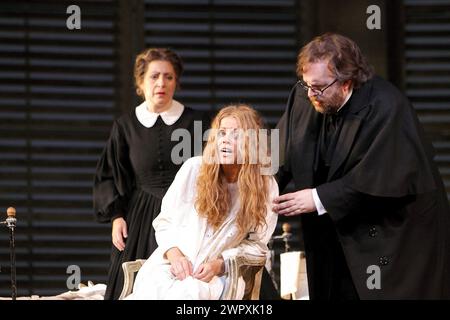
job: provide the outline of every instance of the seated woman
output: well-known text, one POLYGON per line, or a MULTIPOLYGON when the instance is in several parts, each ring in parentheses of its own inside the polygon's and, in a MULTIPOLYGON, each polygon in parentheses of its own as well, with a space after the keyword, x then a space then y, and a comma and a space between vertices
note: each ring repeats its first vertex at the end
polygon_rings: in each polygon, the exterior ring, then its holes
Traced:
POLYGON ((267 252, 267 244, 276 226, 277 216, 271 209, 272 200, 278 195, 278 186, 273 177, 265 174, 265 167, 260 160, 255 161, 251 158, 255 153, 261 155, 259 148, 265 144, 260 143, 261 118, 255 110, 244 104, 223 108, 214 119, 203 157, 194 157, 184 163, 162 201, 161 214, 153 221, 158 247, 138 272, 132 294, 126 299, 219 299, 224 286, 225 260, 235 255, 265 256, 267 252))

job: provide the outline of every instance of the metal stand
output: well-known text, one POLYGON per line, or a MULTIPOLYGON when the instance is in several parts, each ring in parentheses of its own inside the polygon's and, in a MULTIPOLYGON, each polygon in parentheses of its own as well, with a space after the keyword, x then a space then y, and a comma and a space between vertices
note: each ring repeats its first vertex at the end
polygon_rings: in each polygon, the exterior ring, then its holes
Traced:
POLYGON ((16 300, 17 295, 16 278, 16 268, 15 245, 15 237, 16 217, 15 219, 16 212, 14 208, 11 207, 7 209, 7 220, 0 222, 0 224, 5 224, 9 228, 10 234, 10 256, 11 278, 11 294, 12 300, 16 300))
POLYGON ((290 248, 289 241, 292 236, 291 232, 290 234, 291 228, 291 227, 289 223, 283 223, 282 228, 283 232, 281 235, 277 236, 273 236, 271 240, 276 240, 280 239, 283 240, 285 249, 284 253, 285 252, 289 252, 290 248))
POLYGON ((15 252, 15 237, 14 226, 10 226, 12 227, 9 227, 10 231, 10 255, 11 275, 11 282, 12 300, 16 300, 17 295, 16 278, 16 266, 15 261, 16 263, 15 252))
POLYGON ((272 236, 268 244, 271 256, 271 267, 269 273, 270 276, 274 286, 279 293, 279 290, 278 285, 275 279, 275 274, 273 270, 273 267, 275 263, 275 251, 273 248, 273 244, 275 240, 283 240, 285 252, 288 252, 290 249, 289 241, 292 235, 290 232, 291 228, 290 224, 288 223, 283 223, 282 227, 283 233, 280 235, 276 236, 272 236))
POLYGON ((275 263, 275 250, 273 250, 273 239, 270 239, 268 245, 268 246, 270 253, 270 266, 269 275, 273 284, 273 285, 277 292, 279 292, 278 284, 277 284, 273 267, 275 263))

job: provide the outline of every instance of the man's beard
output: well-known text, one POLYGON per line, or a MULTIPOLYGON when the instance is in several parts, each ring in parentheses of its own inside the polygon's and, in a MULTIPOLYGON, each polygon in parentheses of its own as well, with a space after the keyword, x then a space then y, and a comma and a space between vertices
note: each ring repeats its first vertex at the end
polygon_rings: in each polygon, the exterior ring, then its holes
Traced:
POLYGON ((310 98, 311 103, 312 103, 317 111, 324 114, 335 114, 342 105, 344 101, 344 96, 342 92, 337 90, 333 95, 328 98, 324 99, 325 100, 317 99, 314 97, 310 98), (320 102, 320 106, 314 105, 314 101, 320 102))

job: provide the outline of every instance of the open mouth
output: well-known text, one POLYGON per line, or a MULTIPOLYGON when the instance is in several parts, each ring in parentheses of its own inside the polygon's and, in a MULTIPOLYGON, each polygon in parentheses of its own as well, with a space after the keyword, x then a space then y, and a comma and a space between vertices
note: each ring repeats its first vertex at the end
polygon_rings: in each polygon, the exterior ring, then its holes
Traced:
POLYGON ((233 149, 224 147, 220 149, 221 152, 225 154, 232 154, 232 150, 233 149))

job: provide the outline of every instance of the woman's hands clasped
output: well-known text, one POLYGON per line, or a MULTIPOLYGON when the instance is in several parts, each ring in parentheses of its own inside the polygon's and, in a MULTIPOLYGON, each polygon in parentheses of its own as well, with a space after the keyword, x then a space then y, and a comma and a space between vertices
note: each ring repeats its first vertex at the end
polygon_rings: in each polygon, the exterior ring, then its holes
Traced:
POLYGON ((209 282, 214 276, 219 275, 223 273, 224 265, 224 261, 220 258, 213 260, 209 262, 202 263, 194 273, 193 270, 193 264, 177 247, 173 247, 166 252, 166 256, 169 261, 171 265, 170 270, 174 277, 179 280, 183 280, 190 276, 201 281, 205 282, 209 282))

